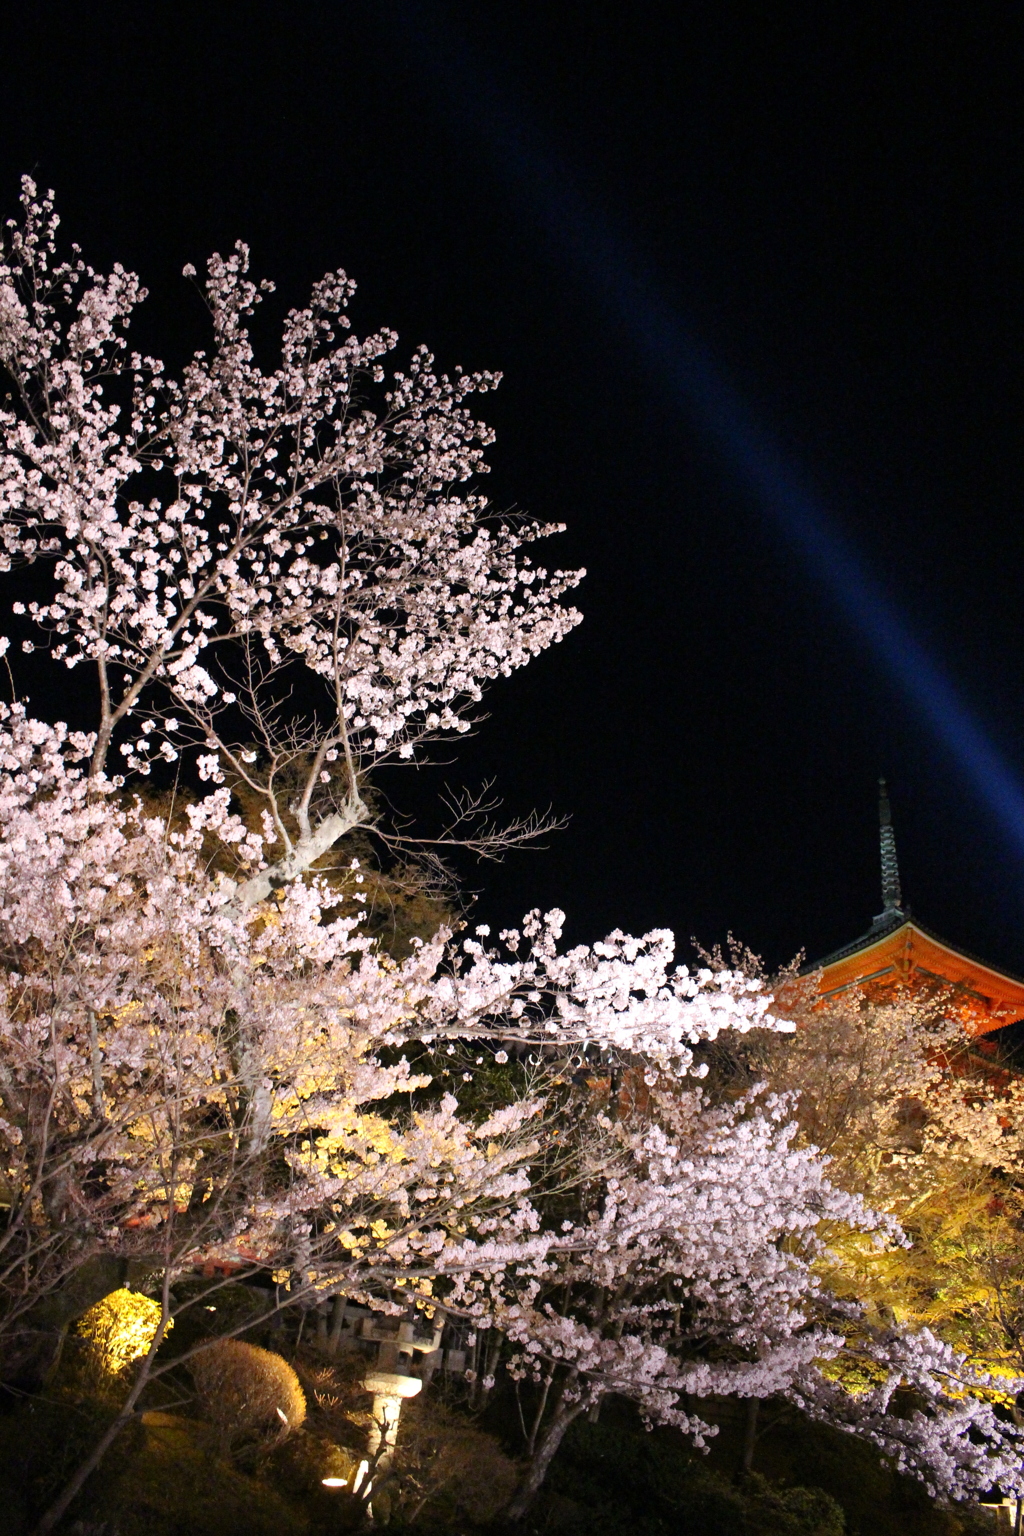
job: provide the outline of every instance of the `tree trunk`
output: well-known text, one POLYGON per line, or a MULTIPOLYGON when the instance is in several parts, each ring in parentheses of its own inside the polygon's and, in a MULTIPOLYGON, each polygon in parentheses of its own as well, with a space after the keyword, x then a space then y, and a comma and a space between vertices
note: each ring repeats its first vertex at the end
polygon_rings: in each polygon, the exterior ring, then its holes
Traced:
POLYGON ((545 1478, 550 1465, 570 1425, 584 1410, 585 1404, 581 1402, 566 1404, 563 1397, 558 1406, 526 1468, 517 1490, 505 1511, 504 1518, 509 1524, 518 1524, 524 1519, 545 1478))
POLYGON ((757 1398, 747 1398, 746 1403, 745 1428, 743 1444, 741 1468, 744 1475, 749 1474, 752 1470, 756 1444, 760 1402, 757 1398))
POLYGON ((475 1411, 482 1409, 490 1395, 491 1389, 486 1383, 492 1381, 498 1364, 503 1337, 497 1329, 489 1329, 480 1337, 475 1364, 477 1373, 471 1396, 471 1407, 475 1411))
POLYGON ((346 1319, 346 1298, 340 1294, 336 1294, 333 1300, 333 1314, 328 1341, 327 1352, 331 1358, 335 1358, 338 1352, 341 1336, 346 1319))
POLYGON ((241 917, 272 895, 274 890, 289 883, 307 870, 345 835, 368 819, 368 809, 357 795, 345 803, 344 810, 332 813, 306 838, 295 844, 293 848, 265 870, 240 883, 225 911, 241 917))

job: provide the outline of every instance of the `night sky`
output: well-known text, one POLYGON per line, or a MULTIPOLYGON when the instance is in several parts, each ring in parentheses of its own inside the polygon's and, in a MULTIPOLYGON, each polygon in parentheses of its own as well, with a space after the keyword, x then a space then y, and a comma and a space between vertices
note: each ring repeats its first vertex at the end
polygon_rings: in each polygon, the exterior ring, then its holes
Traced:
MULTIPOLYGON (((712 943, 731 930, 774 963, 803 947, 812 958, 861 933, 880 907, 875 781, 889 778, 904 891, 918 917, 951 941, 1024 973, 1024 520, 1021 515, 1024 283, 1024 43, 1019 5, 608 5, 552 0, 498 4, 31 4, 6 7, 1 72, 0 193, 10 214, 22 170, 56 188, 66 230, 96 266, 122 260, 151 288, 139 342, 178 362, 205 339, 181 266, 244 237, 284 307, 304 301, 311 281, 340 264, 359 280, 355 327, 395 326, 405 348, 426 340, 445 366, 502 368, 506 380, 484 411, 499 433, 488 490, 497 503, 570 525, 547 559, 587 566, 583 628, 488 697, 492 716, 443 776, 455 784, 495 776, 512 812, 550 804, 573 819, 547 850, 468 872, 483 916, 503 924, 533 905, 565 907, 574 940, 663 925, 712 943)), ((51 671, 39 713, 75 714, 67 679, 51 671)), ((399 780, 394 796, 426 804, 440 782, 437 773, 399 780)))

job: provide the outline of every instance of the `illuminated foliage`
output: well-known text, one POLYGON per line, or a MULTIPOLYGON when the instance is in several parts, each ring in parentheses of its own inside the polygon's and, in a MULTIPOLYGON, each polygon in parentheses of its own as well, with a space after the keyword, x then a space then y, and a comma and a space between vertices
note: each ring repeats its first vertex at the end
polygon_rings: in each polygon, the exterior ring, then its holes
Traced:
POLYGON ((161 1305, 142 1293, 122 1288, 109 1294, 85 1312, 76 1325, 76 1335, 82 1342, 83 1363, 86 1374, 103 1395, 116 1387, 127 1378, 133 1364, 147 1355, 160 1323, 161 1305))

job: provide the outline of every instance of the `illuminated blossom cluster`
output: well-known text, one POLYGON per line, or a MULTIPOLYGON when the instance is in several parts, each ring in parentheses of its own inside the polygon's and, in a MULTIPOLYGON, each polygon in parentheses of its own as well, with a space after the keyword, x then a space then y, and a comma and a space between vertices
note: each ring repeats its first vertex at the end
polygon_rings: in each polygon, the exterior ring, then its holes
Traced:
POLYGON ((506 1042, 559 1046, 569 1043, 642 1056, 685 1072, 693 1067, 692 1045, 715 1038, 723 1028, 746 1032, 758 1026, 787 1032, 791 1026, 769 1014, 770 1000, 761 983, 735 971, 695 970, 674 963, 675 938, 669 930, 656 930, 638 939, 616 931, 594 946, 577 946, 561 954, 557 948, 565 915, 556 909, 546 914, 529 913, 521 929, 501 933, 502 950, 486 949, 476 938, 463 942, 458 966, 434 986, 434 1005, 501 1037, 506 1042))
MULTIPOLYGON (((701 983, 682 972, 674 984, 663 940, 653 969, 648 942, 616 940, 636 961, 616 958, 616 991, 595 985, 584 1013, 578 999, 608 958, 578 948, 562 966, 547 927, 542 942, 549 1012, 537 1010, 537 968, 489 961, 477 946, 464 973, 444 931, 400 964, 385 960, 358 930, 358 917, 330 915, 337 894, 318 877, 290 884, 256 919, 236 910, 229 881, 205 869, 203 847, 211 838, 252 867, 265 861, 264 841, 231 813, 224 788, 191 805, 180 830, 122 800, 76 765, 91 743, 4 707, 0 743, 0 988, 4 1051, 0 1114, 1 1176, 14 1199, 0 1246, 9 1255, 4 1281, 16 1293, 32 1255, 28 1305, 47 1272, 56 1276, 97 1248, 143 1256, 170 1240, 175 1267, 214 1258, 308 1271, 317 1284, 361 1292, 373 1277, 413 1282, 461 1268, 465 1234, 484 1217, 528 1234, 537 1223, 526 1196, 542 1101, 528 1097, 475 1123, 448 1092, 403 1113, 378 1108, 431 1085, 400 1053, 382 1065, 385 1047, 439 1039, 526 1039, 568 1050, 586 1039, 619 1046, 647 1038, 659 1005, 671 1024, 666 1037, 674 1050, 680 1028, 697 1039, 706 1020, 701 983)), ((750 1018, 751 997, 717 981, 710 991, 714 1024, 750 1018)), ((20 1310, 12 1293, 8 1321, 20 1310)))
MULTIPOLYGON (((360 793, 361 773, 388 757, 410 758, 437 736, 467 729, 487 680, 508 674, 563 637, 581 617, 559 600, 583 572, 549 572, 531 561, 528 547, 559 527, 497 518, 465 482, 486 469, 482 454, 492 435, 465 403, 498 384, 493 373, 439 375, 425 348, 388 377, 382 364, 397 338, 387 330, 358 341, 345 312, 355 285, 340 271, 315 284, 308 307, 287 312, 277 367, 265 373, 257 360, 247 323, 273 285, 250 280, 246 248, 210 259, 204 293, 214 337, 175 380, 160 360, 128 352, 125 332, 145 291, 132 273, 97 274, 78 256, 58 258, 53 200, 24 179, 22 224, 10 223, 0 251, 0 359, 15 388, 0 414, 0 535, 6 565, 54 560, 54 594, 27 606, 52 653, 72 668, 88 662, 99 675, 101 707, 92 766, 103 770, 116 736, 130 766, 144 772, 155 755, 174 761, 187 743, 198 749, 201 773, 217 780, 225 766, 261 797, 277 823, 289 876, 300 873, 368 814, 360 793), (282 774, 300 764, 304 783, 290 799, 281 790, 282 774), (298 716, 281 704, 295 686, 305 702, 298 716)), ((244 893, 246 904, 270 894, 265 879, 244 893)))
POLYGON ((483 1322, 497 1323, 517 1348, 517 1373, 545 1384, 550 1408, 519 1496, 524 1511, 570 1423, 612 1393, 634 1400, 647 1421, 674 1425, 700 1446, 717 1431, 692 1408, 694 1397, 789 1398, 814 1415, 864 1434, 934 1488, 958 1496, 1019 1478, 1019 1436, 983 1398, 989 1382, 925 1330, 913 1335, 872 1333, 855 1307, 843 1306, 822 1286, 814 1264, 827 1250, 822 1231, 844 1229, 874 1234, 877 1242, 903 1241, 900 1230, 830 1183, 815 1150, 795 1145, 792 1098, 756 1094, 716 1108, 694 1089, 670 1094, 658 1089, 644 1122, 633 1129, 604 1120, 586 1151, 595 1168, 588 1190, 589 1215, 549 1233, 550 1245, 542 1257, 502 1267, 489 1282, 476 1277, 461 1287, 462 1302, 483 1322), (839 1356, 846 1368, 869 1359, 877 1387, 855 1392, 830 1375, 829 1365, 839 1356), (919 1394, 914 1413, 905 1419, 891 1409, 893 1393, 909 1386, 919 1394))
POLYGON ((851 1357, 860 1357, 877 1384, 853 1395, 823 1371, 806 1372, 787 1395, 809 1415, 873 1441, 900 1470, 918 1477, 934 1495, 965 1499, 996 1487, 1020 1494, 1023 1488, 1020 1433, 1006 1409, 1007 1395, 1020 1390, 1021 1382, 977 1371, 960 1353, 924 1328, 914 1331, 890 1330, 846 1345, 851 1357))

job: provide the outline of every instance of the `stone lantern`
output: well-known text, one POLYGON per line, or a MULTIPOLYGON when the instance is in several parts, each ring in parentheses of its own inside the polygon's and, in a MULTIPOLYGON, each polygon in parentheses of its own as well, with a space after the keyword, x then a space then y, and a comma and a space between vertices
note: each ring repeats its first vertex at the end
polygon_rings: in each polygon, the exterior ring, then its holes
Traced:
POLYGON ((380 1473, 386 1469, 392 1459, 403 1401, 419 1394, 423 1384, 422 1378, 411 1374, 413 1354, 434 1355, 440 1346, 442 1327, 436 1327, 430 1335, 417 1334, 413 1320, 403 1320, 396 1325, 394 1319, 375 1314, 363 1320, 362 1338, 375 1340, 378 1345, 376 1366, 363 1378, 364 1388, 373 1393, 372 1422, 367 1447, 368 1460, 380 1473))

